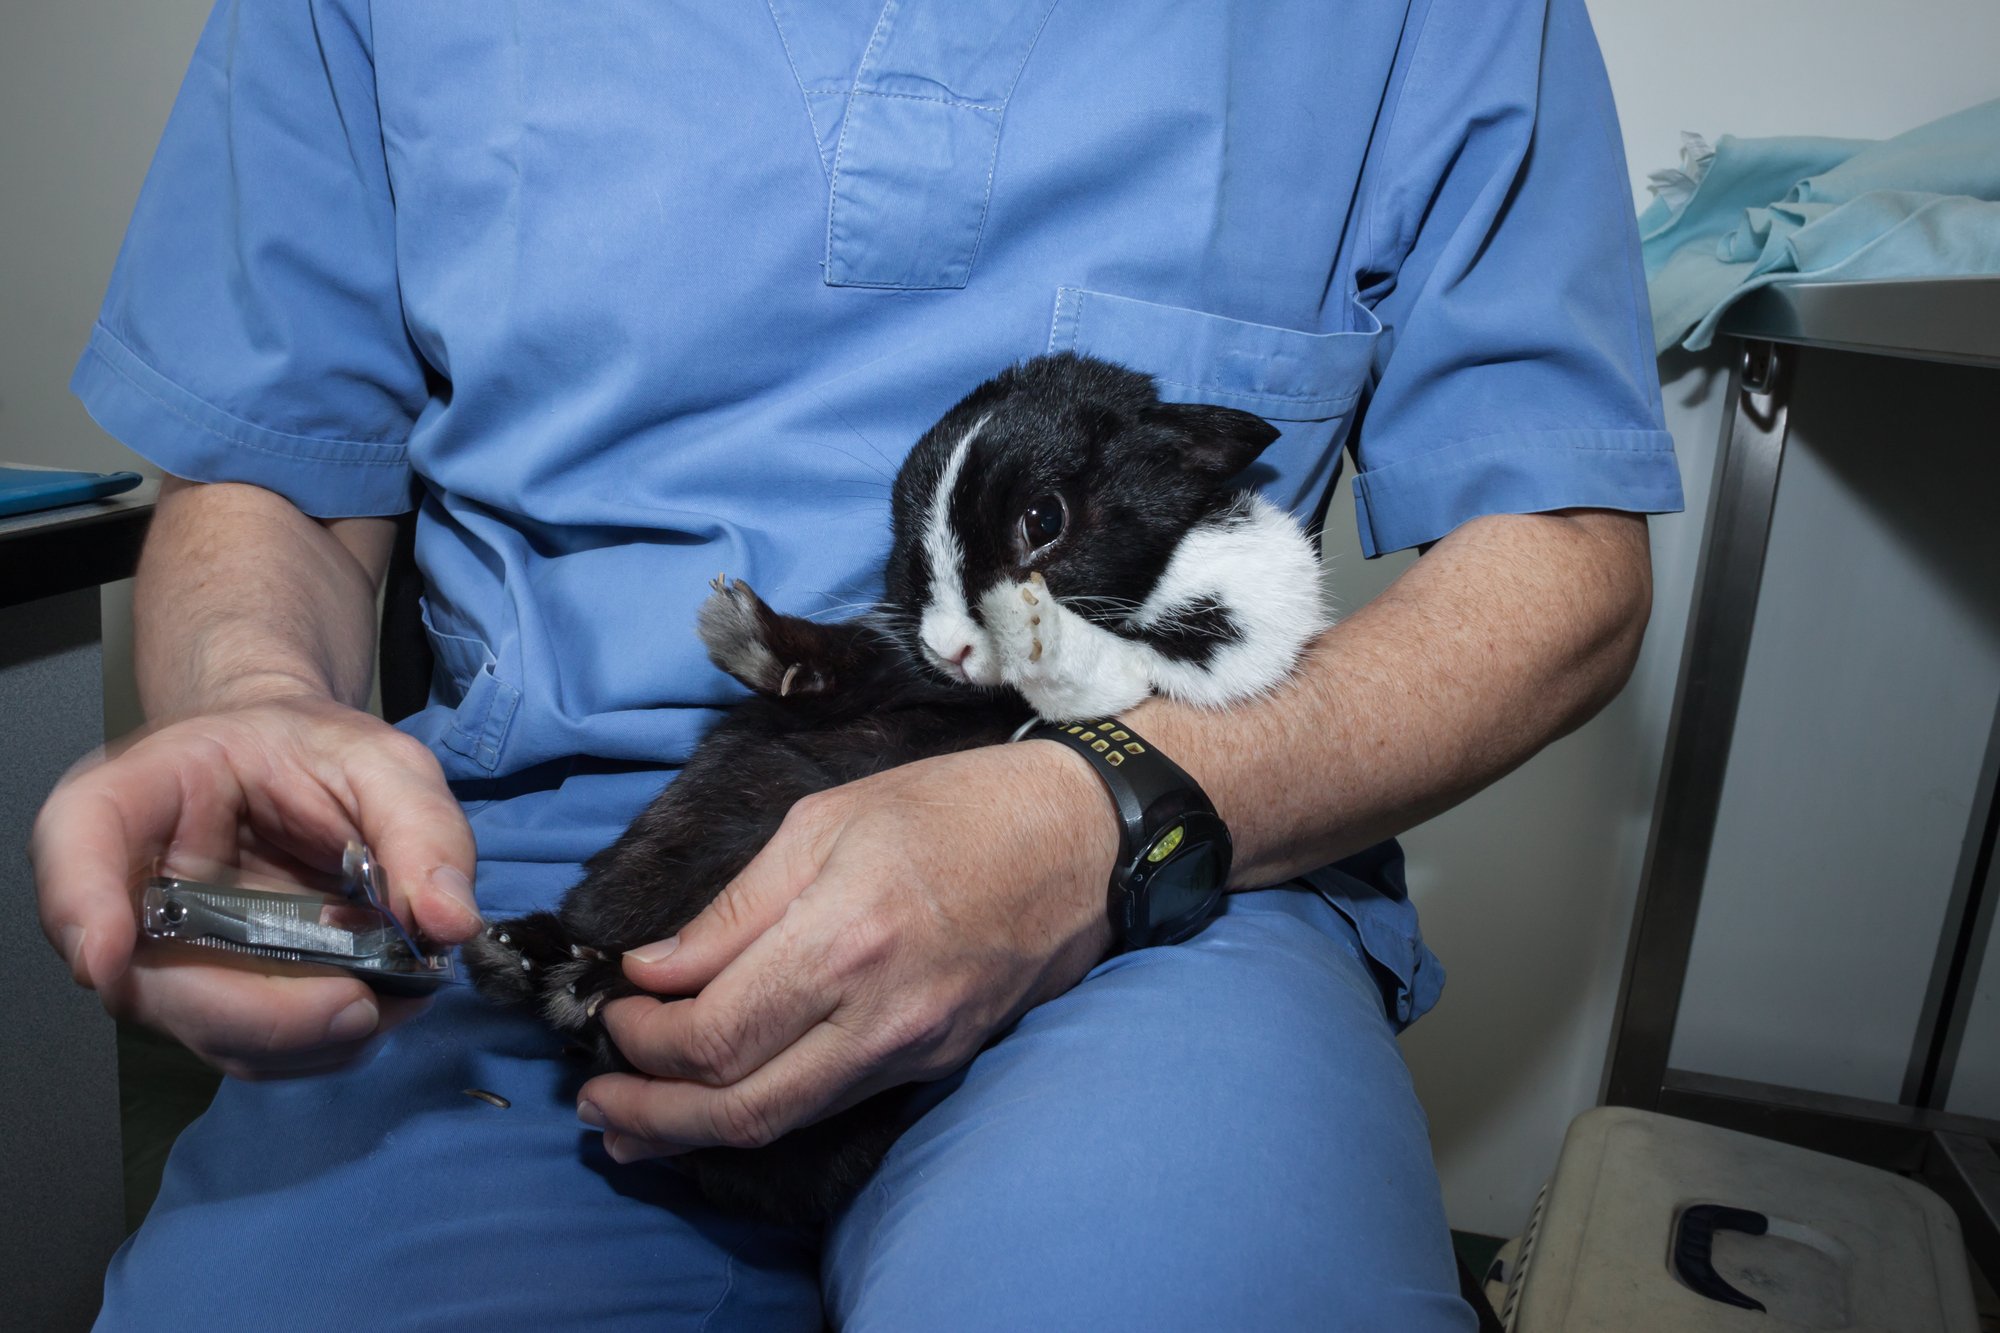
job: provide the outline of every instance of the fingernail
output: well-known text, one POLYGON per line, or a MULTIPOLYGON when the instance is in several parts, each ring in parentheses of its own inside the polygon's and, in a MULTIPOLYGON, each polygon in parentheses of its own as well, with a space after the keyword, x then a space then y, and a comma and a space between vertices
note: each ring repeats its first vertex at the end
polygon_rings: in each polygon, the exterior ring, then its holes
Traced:
POLYGON ((59 944, 68 966, 76 979, 87 984, 90 980, 82 966, 83 947, 87 934, 85 927, 72 923, 61 927, 59 931, 59 944))
POLYGON ((617 1163, 626 1164, 638 1158, 642 1155, 639 1145, 625 1136, 613 1133, 605 1133, 603 1141, 606 1152, 617 1163))
POLYGON ((483 926, 483 920, 474 905, 471 883, 464 873, 452 866, 444 865, 434 869, 427 879, 427 890, 434 908, 454 923, 454 932, 469 936, 478 932, 483 926))
POLYGON ((378 1025, 379 1013, 374 1003, 366 998, 353 1002, 339 1013, 332 1021, 327 1031, 328 1040, 337 1043, 357 1041, 373 1032, 378 1025))
POLYGON ((587 1100, 578 1102, 577 1113, 579 1121, 589 1127, 601 1130, 606 1127, 606 1120, 601 1110, 593 1103, 587 1100))
POLYGON ((627 952, 627 956, 644 965, 656 964, 664 960, 675 951, 679 943, 678 935, 627 952))

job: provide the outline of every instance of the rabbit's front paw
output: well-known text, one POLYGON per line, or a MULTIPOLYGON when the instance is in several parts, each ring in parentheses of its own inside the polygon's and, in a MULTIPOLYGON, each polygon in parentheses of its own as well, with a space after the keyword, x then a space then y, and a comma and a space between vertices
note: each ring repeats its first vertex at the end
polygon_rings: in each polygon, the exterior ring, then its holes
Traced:
POLYGON ((1067 609, 1046 594, 1033 598, 1032 590, 1024 589, 1024 610, 1018 614, 1014 637, 1017 646, 1004 675, 1043 719, 1051 721, 1093 720, 1135 705, 1152 691, 1138 647, 1067 609))

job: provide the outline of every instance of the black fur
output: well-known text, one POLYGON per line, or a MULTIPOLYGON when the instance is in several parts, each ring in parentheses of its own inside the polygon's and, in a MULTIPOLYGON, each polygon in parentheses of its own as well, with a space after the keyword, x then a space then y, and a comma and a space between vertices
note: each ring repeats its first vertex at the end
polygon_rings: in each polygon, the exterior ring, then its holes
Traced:
POLYGON ((1186 609, 1157 625, 1140 627, 1121 624, 1113 626, 1115 631, 1148 644, 1165 657, 1206 666, 1222 646, 1240 640, 1241 633, 1235 618, 1227 607, 1214 597, 1202 597, 1188 604, 1186 609))
MULTIPOLYGON (((498 923, 465 951, 476 986, 496 1002, 537 1008, 584 1053, 594 1072, 628 1068, 595 1015, 604 1000, 639 993, 619 970, 623 950, 667 937, 691 920, 764 846, 797 799, 920 758, 1002 742, 1030 713, 1013 690, 974 688, 938 669, 916 643, 917 622, 930 590, 921 548, 923 526, 952 450, 980 417, 987 423, 962 468, 947 511, 965 553, 968 604, 995 581, 1030 568, 1015 536, 1015 516, 1040 495, 1060 495, 1072 516, 1069 530, 1033 560, 1055 595, 1142 601, 1186 531, 1203 522, 1228 521, 1235 499, 1226 485, 1277 433, 1258 418, 1228 409, 1160 403, 1149 377, 1067 353, 1015 366, 982 385, 949 412, 912 450, 893 487, 893 547, 886 573, 887 611, 854 621, 826 625, 773 612, 744 584, 719 580, 698 626, 713 659, 755 692, 707 735, 675 780, 613 845, 591 859, 558 910, 498 923)), ((710 1149, 678 1159, 715 1202, 776 1220, 808 1224, 828 1217, 870 1173, 899 1131, 898 1094, 891 1091, 755 1150, 710 1149)), ((1234 634, 1227 608, 1209 605, 1176 623, 1172 650, 1203 661, 1203 637, 1234 634)))
POLYGON ((1235 493, 1228 482, 1279 435, 1275 428, 1253 414, 1209 405, 1162 403, 1150 377, 1098 360, 1066 353, 1022 363, 988 381, 945 415, 912 451, 892 490, 895 539, 887 573, 887 598, 894 607, 921 608, 929 593, 919 534, 952 450, 981 417, 987 419, 949 497, 950 524, 964 548, 965 602, 976 618, 981 594, 1000 580, 1038 569, 1057 596, 1105 599, 1076 607, 1091 619, 1108 624, 1117 604, 1137 604, 1151 592, 1181 539, 1198 523, 1232 511, 1235 493), (1060 496, 1071 517, 1068 533, 1049 550, 1031 561, 1015 544, 1014 517, 1043 494, 1060 496))

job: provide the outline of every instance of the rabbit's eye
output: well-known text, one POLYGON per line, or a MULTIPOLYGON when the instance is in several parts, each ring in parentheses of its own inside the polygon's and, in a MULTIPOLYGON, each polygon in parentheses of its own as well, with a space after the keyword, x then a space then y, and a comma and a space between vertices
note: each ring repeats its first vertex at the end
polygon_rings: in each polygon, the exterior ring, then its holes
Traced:
POLYGON ((1018 521, 1018 529, 1024 548, 1031 554, 1051 544, 1061 536, 1065 528, 1067 515, 1063 501, 1059 496, 1051 494, 1037 498, 1026 507, 1018 521))

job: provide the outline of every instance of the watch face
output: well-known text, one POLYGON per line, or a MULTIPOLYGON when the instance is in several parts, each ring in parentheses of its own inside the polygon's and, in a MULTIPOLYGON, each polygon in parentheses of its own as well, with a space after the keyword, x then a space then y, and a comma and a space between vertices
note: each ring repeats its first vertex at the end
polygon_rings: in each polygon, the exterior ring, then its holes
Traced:
POLYGON ((1204 909, 1220 888, 1224 872, 1218 848, 1212 843, 1187 845, 1187 850, 1158 869, 1149 881, 1150 916, 1156 923, 1176 920, 1185 914, 1204 909))
POLYGON ((1147 943, 1172 943, 1190 935, 1212 915, 1228 876, 1232 853, 1227 833, 1219 820, 1204 812, 1190 812, 1160 833, 1144 856, 1143 888, 1138 895, 1140 920, 1134 923, 1147 943))

